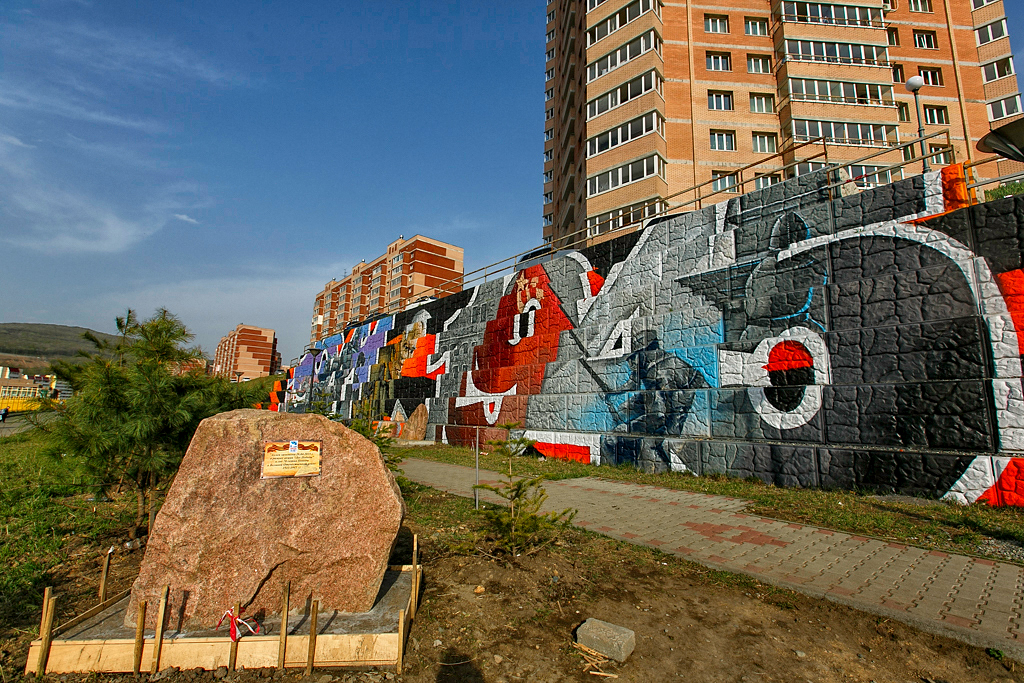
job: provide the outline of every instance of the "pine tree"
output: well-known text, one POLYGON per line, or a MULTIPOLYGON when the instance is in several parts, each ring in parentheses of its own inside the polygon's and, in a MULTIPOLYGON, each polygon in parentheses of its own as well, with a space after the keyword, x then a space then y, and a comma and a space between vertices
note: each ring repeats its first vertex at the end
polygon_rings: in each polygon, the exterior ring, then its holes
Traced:
POLYGON ((48 439, 47 452, 74 465, 102 489, 125 484, 136 489, 137 513, 132 535, 143 525, 148 512, 155 510, 159 491, 171 480, 200 421, 219 412, 251 406, 265 398, 266 388, 262 382, 231 384, 226 379, 207 376, 197 361, 202 358, 202 349, 186 346, 195 338, 179 319, 161 307, 150 319, 140 322, 133 310, 115 320, 120 338, 116 344, 104 342, 87 333, 82 336, 97 346, 94 353, 83 353, 85 361, 79 364, 56 362, 52 369, 74 389, 74 395, 62 404, 53 401, 42 408, 55 414, 52 419, 39 421, 48 439))

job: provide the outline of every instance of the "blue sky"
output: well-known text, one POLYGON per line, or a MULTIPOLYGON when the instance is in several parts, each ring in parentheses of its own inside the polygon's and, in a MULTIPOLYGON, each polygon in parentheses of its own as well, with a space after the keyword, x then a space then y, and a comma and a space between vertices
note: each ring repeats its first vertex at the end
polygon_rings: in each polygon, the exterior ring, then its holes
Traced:
MULTIPOLYGON (((0 321, 71 323, 110 332, 114 317, 130 306, 146 316, 162 305, 180 316, 210 353, 221 336, 240 322, 276 328, 286 362, 299 353, 308 336, 313 297, 331 277, 342 276, 361 258, 374 258, 398 235, 424 234, 465 246, 468 270, 541 243, 544 1, 469 2, 124 2, 96 0, 4 0, 0 13, 0 321)), ((1024 2, 1006 0, 1015 47, 1024 39, 1024 2)))
POLYGON ((397 236, 421 233, 466 247, 468 267, 480 266, 541 243, 544 1, 507 3, 86 2, 5 0, 0 12, 0 321, 47 322, 112 330, 114 317, 130 306, 147 315, 161 305, 182 317, 208 352, 238 322, 276 328, 286 363, 306 342, 314 296, 331 277, 344 275, 361 258, 375 258, 397 236))

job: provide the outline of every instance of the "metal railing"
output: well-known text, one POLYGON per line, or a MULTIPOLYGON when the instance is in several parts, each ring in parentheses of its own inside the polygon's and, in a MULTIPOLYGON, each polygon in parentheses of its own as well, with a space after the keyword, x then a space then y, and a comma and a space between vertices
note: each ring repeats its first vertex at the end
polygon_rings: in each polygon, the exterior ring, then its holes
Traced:
MULTIPOLYGON (((631 207, 626 214, 643 214, 638 220, 634 220, 607 231, 593 230, 598 226, 618 221, 623 216, 616 216, 593 225, 588 225, 554 240, 522 251, 435 285, 432 292, 425 292, 405 305, 406 309, 452 293, 443 290, 457 287, 461 290, 484 282, 509 270, 516 271, 520 266, 519 260, 525 256, 538 255, 529 259, 530 265, 558 257, 562 252, 590 244, 595 236, 616 233, 625 234, 628 228, 641 227, 653 220, 676 214, 683 210, 701 210, 711 197, 721 202, 721 195, 738 196, 749 190, 742 189, 757 181, 761 175, 785 173, 804 164, 821 163, 822 167, 812 170, 835 174, 836 179, 822 187, 815 187, 806 194, 827 190, 830 199, 835 199, 835 192, 870 177, 902 170, 908 166, 921 164, 924 158, 931 160, 945 159, 950 163, 955 163, 955 150, 951 143, 948 128, 924 136, 882 148, 856 159, 830 162, 828 156, 829 137, 821 137, 786 147, 780 151, 736 169, 733 174, 737 179, 736 184, 725 188, 715 186, 721 179, 708 180, 675 192, 631 207), (844 170, 884 156, 903 152, 903 157, 898 162, 873 167, 871 171, 855 176, 839 174, 844 170), (923 156, 912 155, 916 148, 929 140, 943 139, 945 143, 932 149, 923 156), (821 144, 821 151, 797 158, 799 151, 821 144), (744 178, 744 172, 756 169, 768 172, 744 178), (666 207, 648 214, 647 209, 658 205, 666 207), (765 168, 772 160, 779 160, 782 165, 765 168), (672 199, 680 199, 676 204, 670 203, 672 199), (692 193, 692 198, 681 199, 692 193)), ((391 314, 382 311, 379 315, 368 317, 363 323, 391 314)), ((1001 180, 997 178, 970 185, 971 188, 1001 180)), ((993 157, 973 164, 977 166, 1002 158, 993 157)), ((1011 176, 1024 178, 1023 172, 1011 176)), ((785 201, 791 201, 797 197, 790 196, 785 201)))

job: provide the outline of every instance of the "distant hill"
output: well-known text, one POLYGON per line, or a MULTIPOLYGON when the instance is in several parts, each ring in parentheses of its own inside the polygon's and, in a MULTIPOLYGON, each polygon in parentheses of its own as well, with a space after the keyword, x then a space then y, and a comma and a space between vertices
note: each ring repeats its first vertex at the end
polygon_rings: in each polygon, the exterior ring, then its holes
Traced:
POLYGON ((50 324, 24 323, 0 323, 0 365, 19 367, 23 369, 43 369, 53 360, 74 360, 79 350, 92 351, 95 346, 80 337, 85 331, 92 331, 98 338, 115 341, 118 337, 85 328, 50 324))

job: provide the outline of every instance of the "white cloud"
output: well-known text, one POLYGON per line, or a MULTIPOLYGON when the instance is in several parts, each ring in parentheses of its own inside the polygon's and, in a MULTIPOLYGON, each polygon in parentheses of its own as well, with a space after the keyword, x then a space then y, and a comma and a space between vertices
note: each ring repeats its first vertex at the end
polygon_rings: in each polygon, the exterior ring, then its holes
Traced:
POLYGON ((173 217, 182 221, 187 222, 193 224, 199 224, 199 221, 193 218, 192 218, 185 214, 173 214, 173 217))
POLYGON ((35 147, 28 144, 13 136, 4 134, 0 134, 0 142, 17 147, 28 148, 30 149, 35 147))

